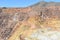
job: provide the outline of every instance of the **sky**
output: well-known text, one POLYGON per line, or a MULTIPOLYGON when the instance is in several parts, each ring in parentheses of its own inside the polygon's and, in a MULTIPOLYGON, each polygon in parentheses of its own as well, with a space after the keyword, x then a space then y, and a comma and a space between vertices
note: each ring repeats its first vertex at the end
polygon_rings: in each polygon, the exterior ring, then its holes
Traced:
MULTIPOLYGON (((27 7, 31 5, 35 4, 41 1, 42 0, 0 0, 0 7, 27 7)), ((60 2, 60 0, 43 0, 48 2, 52 1, 56 2, 60 2)))

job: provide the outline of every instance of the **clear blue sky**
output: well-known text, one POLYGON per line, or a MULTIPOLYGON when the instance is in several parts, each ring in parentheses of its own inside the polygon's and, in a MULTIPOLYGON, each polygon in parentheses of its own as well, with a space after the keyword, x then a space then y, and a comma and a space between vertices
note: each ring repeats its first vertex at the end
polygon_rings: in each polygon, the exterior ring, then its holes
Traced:
MULTIPOLYGON (((40 1, 41 0, 0 0, 0 7, 26 7, 34 4, 40 1)), ((60 2, 60 0, 46 0, 44 1, 50 2, 51 1, 60 2)))

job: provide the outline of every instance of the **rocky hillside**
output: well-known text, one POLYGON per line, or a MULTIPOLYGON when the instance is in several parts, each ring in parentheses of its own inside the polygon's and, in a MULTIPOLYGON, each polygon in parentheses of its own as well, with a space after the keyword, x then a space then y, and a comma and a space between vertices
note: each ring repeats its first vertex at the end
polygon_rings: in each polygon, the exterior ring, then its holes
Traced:
MULTIPOLYGON (((34 20, 36 21, 37 19, 38 23, 36 22, 37 24, 36 25, 39 23, 41 23, 38 25, 43 24, 43 25, 48 25, 48 26, 51 25, 48 22, 50 22, 51 20, 60 20, 60 2, 57 3, 57 2, 40 2, 36 4, 25 8, 5 8, 4 6, 3 8, 0 8, 0 40, 8 40, 11 37, 15 30, 16 30, 16 28, 18 28, 18 26, 16 26, 18 23, 22 24, 22 23, 27 22, 28 23, 27 21, 29 20, 30 23, 34 23, 34 20), (46 24, 47 22, 48 24, 46 24), (31 19, 30 19, 31 18, 31 19), (45 24, 44 23, 45 23, 45 24)), ((56 30, 60 30, 59 28, 55 27, 56 28, 56 30)), ((52 27, 53 30, 55 30, 54 28, 52 27)), ((39 27, 37 26, 38 28, 40 28, 40 26, 39 27)), ((53 23, 53 24, 55 24, 53 23)), ((51 24, 52 25, 52 24, 51 24)), ((31 27, 30 27, 31 28, 31 27)))

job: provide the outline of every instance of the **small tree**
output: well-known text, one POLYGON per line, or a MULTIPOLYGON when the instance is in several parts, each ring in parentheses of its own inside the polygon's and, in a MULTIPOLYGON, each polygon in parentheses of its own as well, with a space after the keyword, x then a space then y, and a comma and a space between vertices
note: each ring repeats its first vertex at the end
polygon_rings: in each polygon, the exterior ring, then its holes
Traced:
POLYGON ((6 9, 6 7, 1 8, 4 9, 6 9))

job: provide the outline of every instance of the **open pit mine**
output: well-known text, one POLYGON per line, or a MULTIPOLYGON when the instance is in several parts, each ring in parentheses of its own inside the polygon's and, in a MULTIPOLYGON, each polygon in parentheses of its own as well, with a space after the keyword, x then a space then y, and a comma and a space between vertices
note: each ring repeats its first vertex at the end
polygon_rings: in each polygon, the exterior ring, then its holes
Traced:
POLYGON ((8 8, 4 7, 0 8, 0 40, 60 40, 60 2, 40 2, 38 3, 28 7, 22 8, 8 8))

